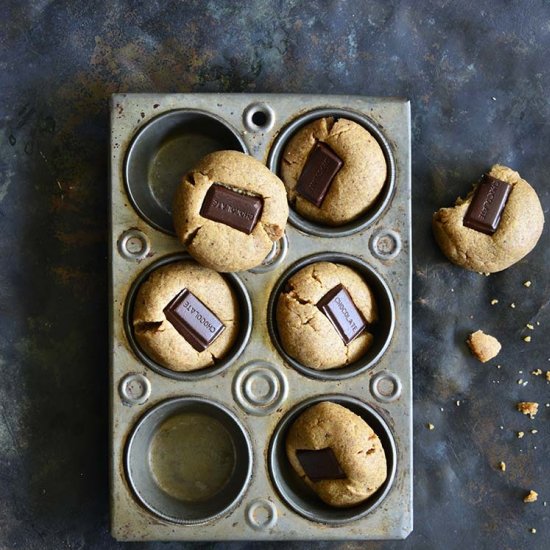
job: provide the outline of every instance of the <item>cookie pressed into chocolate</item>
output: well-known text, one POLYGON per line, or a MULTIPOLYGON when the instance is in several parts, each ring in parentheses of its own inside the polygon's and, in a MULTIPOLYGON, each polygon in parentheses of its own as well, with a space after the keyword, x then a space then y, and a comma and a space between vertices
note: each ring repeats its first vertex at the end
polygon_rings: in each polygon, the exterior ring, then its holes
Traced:
POLYGON ((384 449, 379 438, 365 420, 345 407, 336 403, 325 401, 312 406, 302 413, 290 427, 286 440, 286 454, 292 467, 308 486, 312 488, 325 503, 335 507, 347 507, 356 505, 367 499, 381 487, 387 477, 387 463, 384 449))
POLYGON ((342 367, 354 362, 366 353, 373 341, 373 336, 368 327, 377 320, 377 309, 374 296, 368 285, 358 273, 346 265, 327 262, 318 262, 306 266, 289 278, 286 287, 277 298, 276 319, 278 332, 282 346, 289 355, 305 366, 318 370, 324 370, 342 367))
POLYGON ((435 237, 442 251, 453 263, 470 270, 486 273, 502 271, 520 260, 534 248, 541 236, 544 224, 544 214, 537 194, 528 182, 521 178, 519 174, 506 166, 494 165, 465 199, 458 198, 454 207, 442 208, 434 213, 432 224, 435 237))
POLYGON ((387 173, 386 161, 382 150, 376 139, 361 125, 353 121, 343 118, 336 120, 331 117, 318 119, 304 126, 293 135, 284 149, 280 169, 281 177, 286 187, 289 201, 298 214, 310 220, 331 226, 340 226, 355 220, 371 208, 380 194, 385 184, 387 173))
POLYGON ((174 225, 177 236, 192 256, 201 264, 221 272, 230 272, 250 269, 261 264, 271 250, 274 242, 283 236, 288 215, 288 208, 285 189, 280 179, 263 164, 249 155, 234 151, 218 151, 205 156, 184 178, 176 192, 173 210, 174 225))
POLYGON ((160 267, 152 272, 139 288, 134 303, 132 324, 135 338, 142 349, 149 357, 164 367, 176 371, 192 371, 210 366, 227 354, 235 342, 239 328, 239 307, 235 293, 228 282, 218 273, 189 260, 176 262, 160 267))

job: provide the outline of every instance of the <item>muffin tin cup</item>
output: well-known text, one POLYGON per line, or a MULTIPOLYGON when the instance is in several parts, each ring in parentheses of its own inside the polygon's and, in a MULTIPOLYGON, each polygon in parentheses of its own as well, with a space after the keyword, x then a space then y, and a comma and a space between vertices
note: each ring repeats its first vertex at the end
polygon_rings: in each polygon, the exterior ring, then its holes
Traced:
POLYGON ((132 430, 127 442, 125 453, 125 471, 128 483, 136 497, 143 506, 158 517, 168 522, 189 525, 203 523, 214 520, 232 509, 243 495, 250 480, 252 469, 253 455, 250 437, 236 416, 228 409, 221 404, 199 396, 191 396, 172 399, 162 402, 147 411, 138 421, 132 430), (177 498, 159 486, 152 471, 151 446, 153 439, 164 421, 185 413, 194 413, 203 415, 215 421, 225 429, 233 448, 233 468, 222 488, 211 498, 200 500, 185 500, 177 498))
POLYGON ((310 220, 299 214, 291 203, 289 211, 289 220, 292 225, 308 234, 323 237, 345 237, 356 233, 373 224, 385 210, 390 202, 394 192, 396 176, 396 166, 391 146, 382 132, 373 120, 361 113, 345 109, 325 108, 310 111, 296 118, 279 133, 273 143, 268 158, 268 166, 275 174, 280 174, 280 165, 285 147, 294 134, 304 126, 320 118, 329 117, 350 119, 363 127, 375 138, 382 150, 385 158, 387 169, 386 181, 382 190, 372 206, 355 220, 339 226, 331 226, 310 220))
POLYGON ((411 341, 410 110, 407 100, 341 95, 265 94, 118 94, 112 97, 111 119, 110 208, 111 223, 110 262, 111 273, 110 344, 110 482, 111 534, 119 541, 381 540, 405 538, 412 529, 412 345, 411 341), (261 266, 241 273, 221 275, 233 286, 241 307, 240 335, 228 355, 213 366, 190 372, 175 372, 155 362, 141 349, 133 334, 133 307, 138 287, 152 271, 171 262, 189 260, 166 218, 170 210, 170 185, 163 190, 147 180, 150 164, 161 148, 161 161, 169 160, 170 148, 190 135, 184 128, 205 128, 219 145, 244 151, 275 170, 288 138, 302 125, 315 118, 329 115, 348 118, 365 126, 381 143, 388 165, 388 180, 378 203, 351 225, 330 228, 299 220, 293 210, 283 238, 274 244, 261 266), (320 372, 303 366, 287 356, 279 343, 275 319, 276 299, 290 274, 316 260, 346 264, 361 274, 376 297, 381 320, 371 328, 375 338, 371 349, 356 364, 320 372), (335 401, 364 417, 382 440, 388 459, 388 478, 383 487, 363 503, 347 509, 329 508, 294 475, 283 448, 286 430, 299 411, 321 400, 335 401), (167 475, 159 456, 187 456, 196 482, 207 480, 205 491, 191 491, 167 475), (222 423, 226 432, 215 430, 204 440, 206 421, 187 429, 187 420, 171 419, 187 410, 203 413, 222 423), (235 463, 239 478, 230 477, 226 431, 241 455, 235 463), (222 469, 211 468, 210 440, 221 458, 222 469), (189 456, 187 443, 168 453, 169 445, 185 438, 197 452, 189 456), (213 478, 201 475, 201 455, 213 478), (138 170, 141 183, 132 178, 131 165, 138 170), (151 138, 143 156, 137 147, 151 138), (191 495, 193 506, 180 502, 191 495), (197 503, 200 494, 211 502, 197 503), (180 436, 169 437, 173 427, 180 436))
POLYGON ((271 480, 280 496, 292 510, 309 520, 329 525, 341 525, 358 520, 370 513, 381 503, 391 489, 397 469, 397 452, 394 438, 386 422, 376 410, 357 398, 339 394, 328 394, 306 399, 288 411, 276 427, 272 435, 268 452, 268 464, 271 480), (365 420, 378 436, 384 449, 387 465, 387 478, 377 491, 363 502, 351 507, 343 508, 333 507, 323 502, 316 494, 298 475, 293 469, 286 455, 286 438, 288 431, 296 419, 311 406, 324 401, 329 401, 344 406, 365 420))
POLYGON ((125 160, 124 177, 127 193, 134 208, 145 221, 158 230, 175 235, 171 215, 173 195, 184 174, 191 169, 204 155, 217 150, 235 150, 246 153, 248 149, 238 132, 223 119, 205 111, 194 109, 179 109, 166 112, 152 119, 135 134, 128 149, 125 160))
POLYGON ((377 272, 363 260, 352 255, 328 252, 317 254, 301 259, 290 267, 282 276, 276 284, 271 294, 268 305, 268 327, 273 343, 285 362, 301 373, 311 378, 322 380, 341 380, 355 376, 376 365, 387 349, 390 344, 395 325, 395 309, 393 297, 387 284, 377 272), (277 324, 276 313, 278 300, 289 278, 305 267, 316 262, 331 262, 348 266, 360 274, 373 293, 378 309, 378 321, 367 329, 374 335, 372 345, 362 357, 353 363, 342 367, 324 370, 319 370, 305 366, 287 353, 281 342, 277 324))
POLYGON ((140 361, 152 370, 164 376, 177 380, 193 381, 217 375, 225 370, 238 359, 249 341, 253 323, 252 304, 246 287, 239 277, 232 273, 226 273, 220 274, 228 283, 235 293, 239 307, 239 329, 237 337, 233 345, 227 355, 217 360, 212 366, 190 371, 178 371, 172 370, 160 364, 151 358, 140 346, 135 336, 133 326, 133 313, 136 296, 141 285, 157 268, 181 261, 195 261, 189 254, 174 254, 162 258, 149 266, 139 274, 131 286, 127 296, 124 308, 124 326, 127 339, 133 351, 140 361))

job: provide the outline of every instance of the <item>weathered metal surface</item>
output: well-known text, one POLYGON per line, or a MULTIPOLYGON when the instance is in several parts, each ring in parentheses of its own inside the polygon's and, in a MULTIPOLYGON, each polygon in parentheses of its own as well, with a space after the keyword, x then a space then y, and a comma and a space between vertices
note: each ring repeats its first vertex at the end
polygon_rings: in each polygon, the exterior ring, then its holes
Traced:
MULTIPOLYGON (((337 96, 266 94, 121 94, 112 97, 111 122, 111 271, 112 283, 111 338, 112 366, 110 396, 111 406, 111 523, 113 536, 121 540, 276 540, 405 538, 412 527, 412 394, 410 216, 410 114, 407 100, 337 96), (288 245, 284 255, 257 270, 240 273, 235 277, 246 285, 252 306, 252 314, 241 315, 242 324, 249 323, 251 336, 239 357, 223 370, 215 367, 207 378, 199 372, 168 377, 165 369, 154 368, 132 342, 130 290, 143 272, 183 250, 177 238, 156 229, 155 219, 143 220, 138 213, 148 210, 129 203, 127 188, 133 189, 127 153, 136 136, 143 140, 148 128, 158 134, 156 120, 166 120, 164 113, 180 109, 210 113, 236 131, 252 155, 276 169, 275 140, 303 114, 319 111, 317 116, 326 116, 331 109, 341 116, 362 117, 383 137, 389 163, 386 200, 380 201, 378 218, 369 213, 367 223, 344 229, 339 237, 334 229, 325 238, 307 232, 308 226, 288 224, 286 234, 288 245), (127 482, 139 485, 139 478, 124 467, 126 441, 137 420, 156 404, 170 397, 198 395, 226 406, 237 416, 252 440, 252 476, 237 507, 201 525, 180 525, 160 520, 139 505, 127 482), (266 453, 277 425, 288 411, 308 399, 331 394, 360 398, 378 412, 387 426, 387 451, 390 475, 386 495, 378 506, 323 515, 300 500, 294 507, 305 512, 298 514, 276 480, 282 480, 285 465, 274 459, 280 452, 266 453), (353 261, 366 278, 376 296, 383 328, 364 365, 320 373, 291 367, 292 360, 282 354, 275 344, 272 299, 290 267, 314 255, 318 261, 353 261), (130 408, 120 392, 121 381, 134 371, 146 376, 152 385, 149 401, 130 408), (401 243, 401 252, 391 259, 380 258, 380 239, 373 255, 369 245, 374 235, 389 230, 401 243), (142 232, 141 242, 152 243, 147 258, 135 260, 119 246, 131 229, 142 232), (371 384, 372 376, 389 375, 401 388, 400 395, 380 401, 377 389, 382 382, 371 384), (275 515, 265 526, 247 512, 254 501, 269 505, 275 515), (272 397, 253 393, 253 377, 259 383, 264 375, 271 373, 272 397), (251 127, 247 116, 254 107, 265 115, 262 126, 251 127), (239 375, 243 368, 249 371, 246 378, 239 375), (366 262, 363 267, 354 257, 366 262)), ((147 193, 139 191, 133 195, 147 201, 155 199, 147 193)), ((303 125, 312 117, 303 117, 303 125)))
MULTIPOLYGON (((550 8, 546 2, 358 0, 235 2, 231 0, 139 3, 124 0, 4 3, 0 58, 2 90, 1 114, 0 181, 0 399, 0 548, 37 549, 123 548, 109 534, 107 464, 107 163, 110 94, 117 92, 256 92, 340 93, 411 98, 413 116, 414 442, 415 529, 404 542, 366 543, 283 543, 290 548, 485 548, 546 550, 550 536, 548 513, 548 409, 543 406, 534 422, 514 411, 517 400, 549 401, 548 387, 542 379, 527 374, 533 368, 547 369, 548 345, 543 330, 550 325, 549 288, 550 238, 546 228, 536 250, 511 270, 487 278, 460 270, 447 262, 435 246, 430 227, 431 212, 469 191, 470 184, 493 162, 502 161, 519 170, 536 187, 548 217, 549 72, 548 65, 550 8), (470 357, 463 343, 467 332, 479 328, 495 334, 505 344, 498 362, 482 365, 470 357), (521 498, 531 487, 540 493, 539 502, 525 506, 521 498), (522 342, 526 322, 535 321, 531 344, 522 342), (502 459, 508 464, 505 474, 494 467, 502 459), (486 305, 494 297, 500 300, 496 307, 486 305), (530 382, 524 387, 516 383, 522 377, 530 382)), ((142 543, 131 547, 176 550, 182 543, 142 543)), ((248 543, 235 543, 232 548, 254 547, 248 543)))

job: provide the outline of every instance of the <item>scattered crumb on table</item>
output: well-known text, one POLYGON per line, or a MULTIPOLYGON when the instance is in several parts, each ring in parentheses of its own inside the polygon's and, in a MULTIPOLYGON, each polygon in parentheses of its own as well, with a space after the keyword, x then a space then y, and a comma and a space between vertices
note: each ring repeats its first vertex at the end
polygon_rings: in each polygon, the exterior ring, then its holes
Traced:
POLYGON ((526 503, 532 503, 538 500, 538 494, 536 491, 532 490, 530 490, 528 494, 523 498, 523 502, 526 503))
POLYGON ((529 418, 534 418, 538 411, 539 404, 535 402, 517 402, 517 410, 522 413, 531 417, 529 418))

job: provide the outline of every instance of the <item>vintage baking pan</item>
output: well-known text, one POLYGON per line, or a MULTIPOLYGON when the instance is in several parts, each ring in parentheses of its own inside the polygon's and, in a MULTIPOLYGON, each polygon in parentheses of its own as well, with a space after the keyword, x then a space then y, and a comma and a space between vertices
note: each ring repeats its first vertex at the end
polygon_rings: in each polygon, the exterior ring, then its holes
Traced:
POLYGON ((353 96, 281 94, 115 94, 111 100, 111 249, 110 340, 111 360, 110 393, 110 442, 111 532, 117 540, 273 540, 404 539, 412 529, 411 230, 410 106, 407 100, 353 96), (172 195, 179 179, 202 155, 217 149, 233 149, 249 153, 277 172, 284 144, 302 124, 326 115, 351 119, 366 127, 382 146, 389 172, 381 197, 362 219, 338 228, 327 228, 305 220, 291 209, 286 235, 275 246, 262 265, 252 271, 224 275, 240 300, 241 330, 231 353, 212 367, 190 373, 176 373, 156 363, 141 350, 134 337, 131 324, 133 302, 139 284, 157 267, 187 257, 173 233, 170 211, 172 195), (286 279, 301 267, 317 260, 333 261, 354 267, 374 290, 380 313, 373 346, 361 360, 344 368, 321 372, 309 369, 288 356, 279 343, 273 307, 286 279), (371 498, 356 507, 340 509, 326 506, 293 474, 284 452, 285 433, 295 417, 309 405, 325 400, 341 403, 364 418, 379 435, 388 461, 388 480, 371 498), (201 476, 225 476, 223 486, 213 498, 192 499, 170 484, 166 461, 179 460, 182 466, 201 469, 201 476), (185 446, 173 444, 195 436, 192 429, 176 420, 184 413, 200 415, 216 438, 216 447, 230 462, 211 457, 208 442, 190 454, 185 446))

